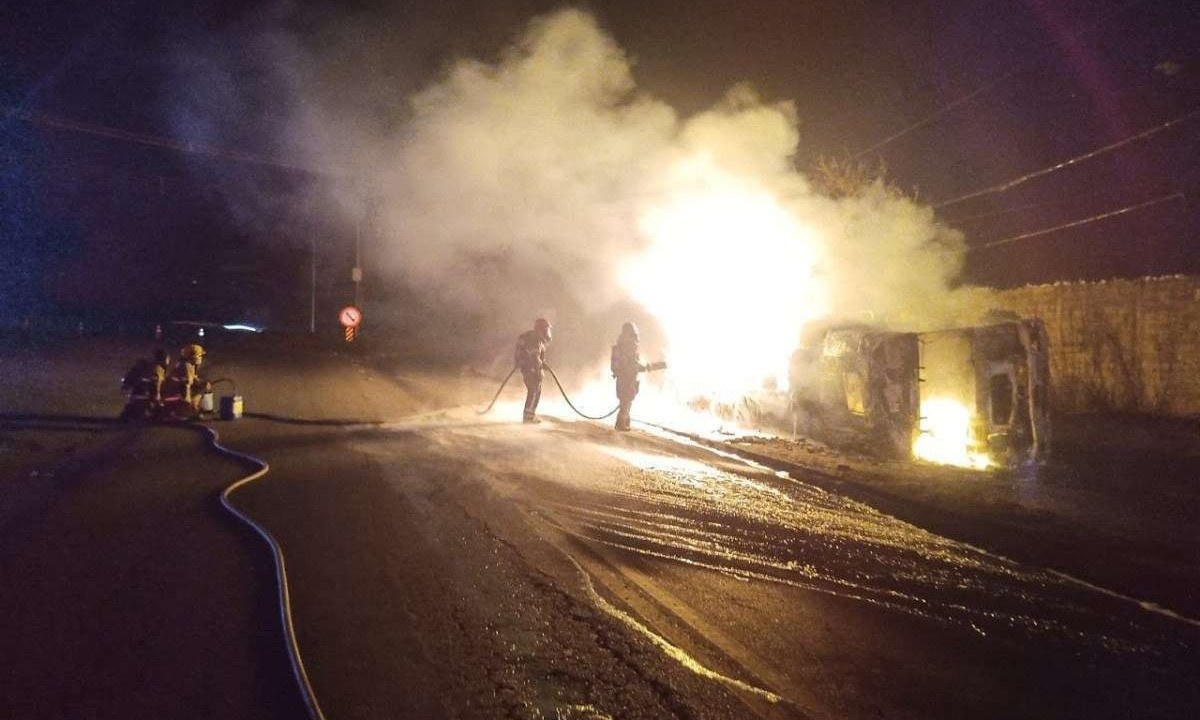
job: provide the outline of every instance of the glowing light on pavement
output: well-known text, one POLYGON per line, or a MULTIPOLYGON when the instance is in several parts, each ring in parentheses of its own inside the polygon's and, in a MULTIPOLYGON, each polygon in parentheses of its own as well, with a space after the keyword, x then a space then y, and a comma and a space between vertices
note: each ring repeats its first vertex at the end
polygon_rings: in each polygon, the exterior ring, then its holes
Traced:
POLYGON ((609 447, 601 446, 600 451, 617 458, 642 470, 653 470, 671 472, 694 476, 718 476, 723 474, 719 470, 696 460, 672 456, 643 452, 625 448, 609 447))

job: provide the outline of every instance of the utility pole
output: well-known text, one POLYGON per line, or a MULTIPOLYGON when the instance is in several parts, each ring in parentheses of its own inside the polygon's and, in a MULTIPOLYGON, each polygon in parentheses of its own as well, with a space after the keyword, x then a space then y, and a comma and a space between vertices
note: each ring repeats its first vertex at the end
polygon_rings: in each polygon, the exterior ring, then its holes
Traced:
POLYGON ((357 216, 355 228, 355 258, 351 278, 354 284, 354 306, 361 310, 363 301, 362 294, 363 266, 361 249, 364 224, 369 232, 371 225, 371 213, 372 209, 371 196, 366 190, 360 190, 361 194, 360 212, 357 216))
POLYGON ((310 308, 310 334, 315 334, 316 308, 317 272, 316 229, 314 224, 310 231, 311 267, 310 308))
POLYGON ((361 309, 361 286, 362 276, 361 253, 361 236, 363 219, 361 215, 356 225, 355 264, 352 273, 352 280, 354 283, 354 305, 361 309))

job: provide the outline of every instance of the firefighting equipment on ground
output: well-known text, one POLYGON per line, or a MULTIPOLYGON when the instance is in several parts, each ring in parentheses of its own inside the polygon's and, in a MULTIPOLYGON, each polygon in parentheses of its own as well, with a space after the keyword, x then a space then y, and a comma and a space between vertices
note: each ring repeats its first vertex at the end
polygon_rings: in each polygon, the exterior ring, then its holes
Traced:
MULTIPOLYGON (((232 497, 235 492, 268 474, 270 467, 266 461, 260 458, 228 448, 221 444, 218 433, 211 426, 201 426, 196 429, 206 434, 212 447, 219 453, 251 464, 258 469, 228 486, 218 496, 224 509, 252 529, 264 540, 271 550, 275 571, 277 594, 277 603, 292 673, 298 685, 311 720, 326 720, 305 668, 296 634, 284 555, 281 545, 267 529, 244 512, 233 502, 232 497)), ((240 399, 235 390, 232 397, 240 399)), ((214 384, 226 380, 214 380, 214 384)), ((222 409, 226 398, 222 397, 222 409)))
POLYGON ((218 416, 223 420, 235 420, 243 417, 244 411, 244 400, 243 396, 237 393, 236 386, 231 379, 225 378, 212 381, 213 386, 223 382, 228 382, 232 387, 232 394, 228 395, 222 395, 220 398, 219 411, 218 416))
POLYGON ((153 361, 144 358, 137 361, 123 377, 121 389, 129 393, 129 399, 120 417, 124 420, 149 421, 188 421, 219 414, 213 387, 220 383, 230 383, 232 394, 220 397, 219 417, 226 420, 239 419, 244 413, 244 401, 230 378, 208 380, 200 376, 199 367, 203 364, 206 353, 203 347, 197 344, 188 344, 179 349, 179 360, 172 366, 170 355, 162 350, 157 350, 153 361))

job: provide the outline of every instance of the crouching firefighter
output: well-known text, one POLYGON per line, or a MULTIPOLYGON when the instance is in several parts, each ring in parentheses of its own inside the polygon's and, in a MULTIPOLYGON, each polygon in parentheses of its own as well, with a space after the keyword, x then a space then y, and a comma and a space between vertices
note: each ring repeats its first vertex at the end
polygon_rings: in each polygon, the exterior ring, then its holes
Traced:
POLYGON ((527 391, 522 420, 526 423, 537 423, 541 421, 535 415, 540 398, 544 373, 546 346, 552 339, 551 325, 546 319, 540 318, 535 321, 533 329, 518 336, 514 354, 514 363, 521 372, 527 391))
POLYGON ((203 362, 205 351, 199 344, 190 344, 181 348, 179 361, 167 376, 162 387, 162 412, 165 419, 181 420, 197 418, 200 414, 200 405, 203 394, 210 389, 211 385, 200 378, 198 370, 203 362))
POLYGON ((127 402, 120 416, 122 420, 145 420, 152 419, 160 406, 162 398, 161 392, 170 364, 170 356, 161 349, 156 351, 153 361, 145 358, 139 359, 128 371, 122 380, 121 389, 129 393, 127 402))

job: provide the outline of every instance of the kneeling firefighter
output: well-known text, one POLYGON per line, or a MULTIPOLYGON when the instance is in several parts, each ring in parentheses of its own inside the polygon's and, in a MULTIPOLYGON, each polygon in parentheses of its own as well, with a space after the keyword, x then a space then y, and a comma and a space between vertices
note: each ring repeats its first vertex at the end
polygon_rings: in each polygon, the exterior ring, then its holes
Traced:
POLYGON ((162 396, 161 391, 167 375, 167 370, 170 365, 170 356, 161 349, 156 351, 153 361, 145 358, 139 359, 127 372, 122 380, 121 389, 130 393, 127 402, 120 416, 122 420, 150 420, 161 404, 162 396))
POLYGON ((550 323, 546 319, 540 318, 535 321, 533 329, 518 336, 514 353, 514 363, 521 371, 527 391, 522 420, 526 423, 537 423, 541 421, 536 417, 536 411, 539 404, 544 373, 546 346, 551 342, 552 332, 550 323))
POLYGON ((210 384, 200 378, 198 370, 202 364, 205 354, 204 348, 197 344, 190 344, 181 348, 179 361, 167 376, 162 387, 162 408, 167 419, 191 419, 199 416, 202 396, 211 388, 210 384))

